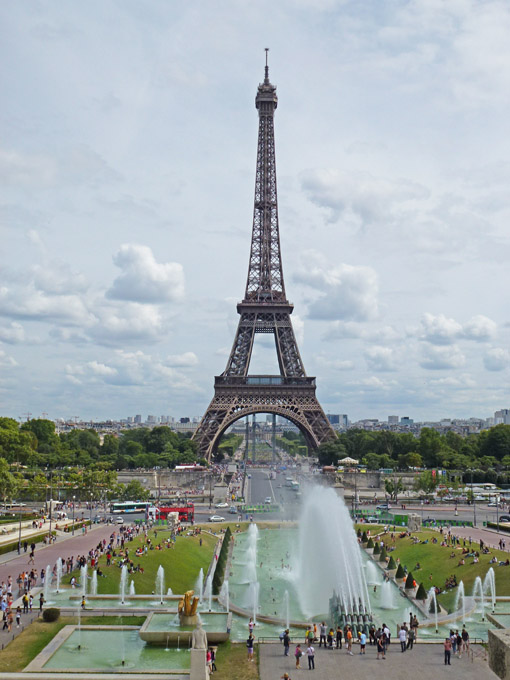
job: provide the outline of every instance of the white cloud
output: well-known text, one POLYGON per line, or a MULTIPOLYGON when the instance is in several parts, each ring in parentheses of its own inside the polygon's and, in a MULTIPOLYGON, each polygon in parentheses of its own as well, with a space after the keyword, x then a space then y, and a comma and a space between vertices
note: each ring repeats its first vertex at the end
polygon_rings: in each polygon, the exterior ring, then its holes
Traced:
POLYGON ((0 341, 10 344, 16 344, 21 343, 25 341, 25 331, 22 325, 15 322, 11 322, 9 326, 0 326, 0 341))
POLYGON ((118 371, 114 368, 99 362, 95 361, 88 362, 88 366, 94 375, 103 376, 109 376, 116 375, 118 371))
POLYGON ((56 173, 56 167, 54 162, 50 158, 39 155, 33 155, 14 150, 0 149, 0 181, 4 186, 9 185, 17 185, 29 187, 47 187, 54 181, 56 173))
POLYGON ((120 342, 144 341, 153 342, 161 338, 165 329, 165 323, 160 309, 154 305, 143 304, 129 302, 121 305, 106 304, 96 309, 98 321, 89 331, 89 335, 96 341, 102 344, 115 345, 120 342))
POLYGON ((149 247, 136 244, 123 244, 113 259, 122 272, 115 280, 112 286, 107 292, 107 297, 114 299, 153 303, 182 300, 184 293, 184 275, 182 265, 174 262, 158 263, 149 247))
POLYGON ((361 325, 355 322, 346 322, 338 320, 328 324, 326 331, 323 336, 324 340, 357 339, 365 336, 366 332, 361 325))
POLYGON ((88 288, 88 283, 84 275, 78 272, 73 272, 67 264, 55 260, 44 266, 36 265, 33 269, 33 278, 34 286, 41 292, 50 295, 65 295, 85 292, 88 288))
POLYGON ((508 350, 501 348, 493 348, 488 350, 483 359, 484 365, 487 370, 497 372, 505 370, 510 364, 510 353, 508 350))
POLYGON ((316 264, 305 266, 294 277, 296 281, 307 285, 319 292, 319 296, 309 306, 308 317, 314 319, 364 321, 375 318, 378 313, 378 282, 376 273, 371 267, 342 264, 326 269, 319 256, 311 254, 310 259, 316 259, 316 264))
POLYGON ((444 314, 434 315, 426 312, 421 319, 421 330, 419 334, 422 339, 436 345, 449 345, 460 339, 472 340, 478 342, 487 342, 495 336, 497 329, 497 325, 490 319, 482 315, 477 315, 468 320, 464 325, 451 318, 447 318, 444 314))
POLYGON ((0 367, 5 368, 9 368, 16 367, 18 364, 16 360, 12 357, 6 354, 5 350, 0 349, 0 367))
POLYGON ((396 370, 394 350, 386 347, 374 346, 366 349, 364 355, 369 370, 374 371, 392 371, 396 370))
POLYGON ((448 347, 440 346, 425 346, 423 349, 423 356, 420 365, 427 370, 456 369, 462 367, 465 363, 465 357, 457 346, 453 345, 448 347))
POLYGON ((464 338, 481 342, 485 342, 493 339, 497 331, 497 324, 490 319, 482 315, 477 315, 473 317, 464 325, 462 334, 464 338))
POLYGON ((187 352, 177 355, 172 355, 167 357, 167 362, 169 366, 176 367, 192 367, 197 366, 199 362, 198 358, 194 352, 187 352))
POLYGON ((316 360, 318 364, 332 370, 345 371, 352 370, 354 367, 354 362, 350 360, 332 359, 322 355, 319 355, 316 360))

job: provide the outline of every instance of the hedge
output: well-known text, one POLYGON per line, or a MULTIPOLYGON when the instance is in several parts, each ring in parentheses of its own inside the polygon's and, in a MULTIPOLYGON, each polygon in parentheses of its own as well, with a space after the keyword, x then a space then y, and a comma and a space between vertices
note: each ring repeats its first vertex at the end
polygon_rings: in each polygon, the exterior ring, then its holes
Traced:
POLYGON ((228 557, 228 553, 231 536, 231 532, 230 527, 227 527, 217 561, 212 583, 213 593, 214 595, 218 595, 220 591, 224 578, 225 569, 228 557))
POLYGON ((397 566, 393 556, 390 556, 390 557, 387 568, 389 569, 387 570, 392 570, 397 569, 397 566))
POLYGON ((395 578, 400 579, 404 578, 405 574, 405 572, 401 563, 399 563, 397 568, 397 572, 396 573, 395 578))
MULTIPOLYGON (((18 549, 18 540, 14 541, 16 542, 0 545, 0 555, 13 551, 18 549)), ((48 532, 44 532, 44 533, 33 536, 22 540, 22 546, 25 539, 29 544, 34 543, 41 543, 48 534, 48 532)), ((52 535, 55 536, 57 532, 51 531, 52 535)))
POLYGON ((406 579, 405 585, 405 589, 411 589, 414 587, 413 584, 414 579, 412 573, 413 572, 409 572, 406 579))
POLYGON ((372 538, 370 537, 368 540, 367 544, 367 548, 370 549, 374 548, 374 543, 372 538))
POLYGON ((366 531, 363 531, 362 538, 362 543, 367 543, 368 541, 368 539, 366 531))
POLYGON ((53 622, 58 620, 60 616, 60 609, 56 608, 47 608, 49 609, 44 609, 43 614, 43 620, 46 622, 53 622))
POLYGON ((416 594, 416 598, 415 599, 419 600, 423 600, 423 601, 427 599, 427 593, 423 584, 424 583, 420 583, 416 594))
POLYGON ((374 545, 373 554, 375 555, 379 555, 380 553, 380 547, 379 542, 376 541, 374 545))
POLYGON ((387 553, 385 548, 383 546, 383 548, 380 554, 379 561, 384 563, 385 562, 386 562, 387 557, 387 553))

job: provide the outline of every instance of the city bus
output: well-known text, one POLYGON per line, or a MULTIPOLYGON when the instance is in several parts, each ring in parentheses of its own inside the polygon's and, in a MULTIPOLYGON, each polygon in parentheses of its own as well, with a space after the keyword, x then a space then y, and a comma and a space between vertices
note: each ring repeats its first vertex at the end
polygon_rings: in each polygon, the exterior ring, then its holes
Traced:
POLYGON ((138 513, 142 512, 146 513, 148 508, 151 504, 149 502, 131 501, 126 501, 124 502, 112 502, 110 505, 110 512, 114 514, 129 513, 138 513))

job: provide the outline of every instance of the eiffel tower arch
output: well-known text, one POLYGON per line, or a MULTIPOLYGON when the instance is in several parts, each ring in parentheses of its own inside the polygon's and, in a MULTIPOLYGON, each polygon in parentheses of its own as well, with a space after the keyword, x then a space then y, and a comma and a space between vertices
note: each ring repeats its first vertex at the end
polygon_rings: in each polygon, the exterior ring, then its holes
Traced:
POLYGON ((253 224, 247 282, 244 299, 236 306, 240 318, 232 349, 224 372, 215 378, 215 394, 194 435, 200 455, 211 460, 221 436, 229 426, 244 416, 259 413, 277 414, 293 422, 303 434, 309 447, 316 449, 321 443, 337 438, 317 399, 315 378, 306 375, 291 322, 293 306, 286 298, 281 255, 279 230, 274 132, 274 113, 277 106, 276 87, 270 83, 266 52, 265 79, 258 87, 255 104, 259 114, 259 122, 253 224), (280 375, 249 375, 249 367, 256 333, 273 334, 280 375))

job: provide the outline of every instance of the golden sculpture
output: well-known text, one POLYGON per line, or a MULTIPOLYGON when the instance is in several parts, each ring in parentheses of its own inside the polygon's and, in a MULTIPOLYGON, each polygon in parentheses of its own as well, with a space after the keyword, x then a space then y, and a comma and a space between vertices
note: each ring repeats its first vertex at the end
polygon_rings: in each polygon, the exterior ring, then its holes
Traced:
POLYGON ((194 591, 190 590, 185 593, 183 597, 179 602, 178 607, 178 611, 181 616, 192 617, 196 616, 197 609, 199 601, 199 597, 194 597, 194 591))

